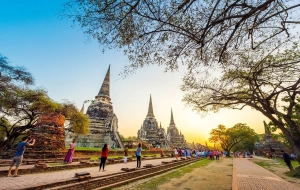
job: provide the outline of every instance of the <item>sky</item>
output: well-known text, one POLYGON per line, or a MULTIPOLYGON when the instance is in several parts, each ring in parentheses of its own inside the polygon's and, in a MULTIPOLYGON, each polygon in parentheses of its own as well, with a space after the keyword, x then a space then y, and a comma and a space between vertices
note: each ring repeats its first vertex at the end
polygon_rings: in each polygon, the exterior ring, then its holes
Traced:
MULTIPOLYGON (((151 66, 140 69, 134 74, 124 78, 119 75, 124 67, 129 64, 127 57, 117 50, 111 50, 104 53, 95 40, 87 37, 79 27, 73 27, 71 20, 62 20, 59 16, 62 10, 62 6, 65 0, 25 0, 2 0, 0 4, 0 54, 7 57, 11 65, 24 66, 35 77, 35 86, 46 89, 53 100, 60 102, 67 100, 74 102, 80 110, 85 100, 93 100, 100 88, 109 65, 111 65, 111 80, 110 93, 114 111, 118 118, 119 131, 124 137, 137 136, 137 132, 147 115, 149 100, 151 93, 155 118, 166 130, 170 122, 171 108, 172 108, 176 126, 185 136, 187 142, 204 143, 209 137, 209 132, 220 124, 230 127, 238 123, 246 123, 258 133, 264 133, 263 121, 267 119, 257 111, 247 108, 241 111, 222 110, 217 113, 211 113, 204 117, 195 112, 182 101, 183 93, 180 88, 184 74, 184 67, 177 72, 164 72, 164 67, 151 66)), ((85 111, 89 105, 85 104, 85 111)))

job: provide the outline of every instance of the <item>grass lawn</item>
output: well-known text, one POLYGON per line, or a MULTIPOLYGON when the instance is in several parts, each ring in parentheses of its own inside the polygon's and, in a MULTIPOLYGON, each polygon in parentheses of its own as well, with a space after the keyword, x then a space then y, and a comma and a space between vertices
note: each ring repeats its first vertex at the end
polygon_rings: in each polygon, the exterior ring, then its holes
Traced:
MULTIPOLYGON (((124 155, 123 154, 121 155, 108 156, 108 158, 116 158, 120 157, 124 158, 124 155)), ((144 156, 148 156, 149 157, 155 155, 157 156, 155 157, 160 157, 160 154, 145 154, 147 155, 142 155, 142 158, 144 156)), ((98 160, 100 158, 100 154, 99 156, 93 156, 89 159, 94 160, 98 160)), ((132 156, 127 156, 130 157, 132 156)))
POLYGON ((51 166, 65 166, 67 164, 61 163, 51 163, 47 165, 51 166))
MULTIPOLYGON (((273 163, 269 163, 268 161, 255 161, 256 164, 272 172, 275 172, 276 168, 275 169, 273 163)), ((285 175, 292 177, 300 178, 300 174, 295 171, 289 171, 284 173, 287 174, 285 175)), ((281 165, 279 166, 286 167, 287 167, 286 163, 280 158, 278 158, 274 161, 276 161, 281 165)), ((299 166, 299 165, 298 161, 292 160, 291 163, 294 169, 299 166)))
POLYGON ((178 178, 184 175, 184 174, 192 172, 195 169, 201 167, 203 167, 211 163, 211 160, 206 159, 202 159, 202 160, 196 162, 192 164, 187 165, 173 171, 172 172, 154 179, 150 180, 145 183, 141 184, 136 187, 136 189, 157 189, 157 185, 158 186, 167 182, 168 181, 173 178, 178 178))
MULTIPOLYGON (((75 150, 90 151, 99 151, 103 148, 101 147, 102 148, 97 148, 85 147, 75 147, 75 150)), ((120 149, 110 149, 110 151, 120 151, 120 149)), ((130 151, 134 151, 137 149, 133 148, 135 149, 127 149, 130 151)), ((66 147, 66 149, 69 149, 69 147, 66 147)), ((147 149, 142 149, 142 151, 145 150, 147 149)))

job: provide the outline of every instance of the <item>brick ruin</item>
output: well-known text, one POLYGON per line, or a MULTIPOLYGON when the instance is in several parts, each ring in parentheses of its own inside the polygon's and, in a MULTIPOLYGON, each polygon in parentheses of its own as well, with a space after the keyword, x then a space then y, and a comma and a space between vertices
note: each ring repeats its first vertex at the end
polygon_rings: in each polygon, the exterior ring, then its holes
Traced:
POLYGON ((33 159, 38 158, 54 158, 63 157, 66 151, 65 144, 65 132, 64 128, 65 118, 63 115, 56 113, 48 113, 46 114, 40 114, 39 118, 35 127, 29 131, 28 136, 32 138, 36 139, 35 145, 27 148, 25 152, 24 157, 33 159))

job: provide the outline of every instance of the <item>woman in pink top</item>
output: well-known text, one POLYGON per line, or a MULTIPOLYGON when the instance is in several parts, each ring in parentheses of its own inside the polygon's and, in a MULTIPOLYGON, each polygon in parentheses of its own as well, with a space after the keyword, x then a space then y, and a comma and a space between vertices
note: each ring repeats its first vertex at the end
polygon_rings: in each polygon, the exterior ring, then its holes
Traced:
POLYGON ((71 142, 70 147, 65 157, 64 162, 67 163, 71 164, 72 163, 72 159, 74 154, 75 148, 76 142, 75 144, 75 139, 73 139, 72 144, 71 142))

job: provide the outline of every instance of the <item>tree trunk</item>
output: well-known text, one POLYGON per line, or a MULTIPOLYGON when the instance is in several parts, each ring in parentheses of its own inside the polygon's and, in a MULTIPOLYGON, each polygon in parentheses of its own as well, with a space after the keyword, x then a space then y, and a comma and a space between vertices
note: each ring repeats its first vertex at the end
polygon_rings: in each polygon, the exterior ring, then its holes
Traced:
POLYGON ((290 133, 287 129, 279 127, 285 136, 286 136, 287 140, 291 146, 292 148, 292 149, 297 156, 296 159, 300 165, 300 144, 299 139, 300 138, 294 137, 298 135, 293 136, 292 137, 290 133))

